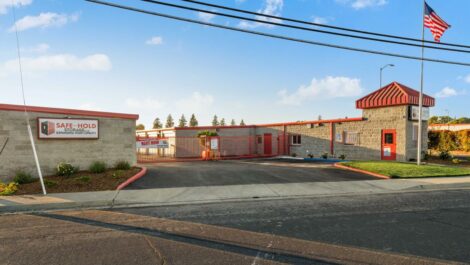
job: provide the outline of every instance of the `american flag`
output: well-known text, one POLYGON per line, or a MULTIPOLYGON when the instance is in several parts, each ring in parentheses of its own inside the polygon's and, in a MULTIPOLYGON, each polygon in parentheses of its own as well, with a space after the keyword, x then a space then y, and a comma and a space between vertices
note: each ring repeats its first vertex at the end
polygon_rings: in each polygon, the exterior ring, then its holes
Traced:
POLYGON ((440 42, 440 39, 443 34, 447 29, 452 27, 448 24, 438 16, 436 12, 426 3, 425 4, 424 25, 425 27, 429 28, 434 37, 435 42, 440 42))

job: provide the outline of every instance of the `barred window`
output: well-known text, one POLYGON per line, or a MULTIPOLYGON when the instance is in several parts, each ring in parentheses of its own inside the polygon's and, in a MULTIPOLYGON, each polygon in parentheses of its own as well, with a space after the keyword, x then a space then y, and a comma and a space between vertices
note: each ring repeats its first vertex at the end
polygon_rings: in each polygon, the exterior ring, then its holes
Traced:
POLYGON ((292 138, 292 144, 295 145, 301 145, 301 135, 293 135, 292 138))
POLYGON ((344 135, 344 143, 347 144, 351 145, 355 145, 359 144, 359 133, 355 132, 345 132, 344 135))

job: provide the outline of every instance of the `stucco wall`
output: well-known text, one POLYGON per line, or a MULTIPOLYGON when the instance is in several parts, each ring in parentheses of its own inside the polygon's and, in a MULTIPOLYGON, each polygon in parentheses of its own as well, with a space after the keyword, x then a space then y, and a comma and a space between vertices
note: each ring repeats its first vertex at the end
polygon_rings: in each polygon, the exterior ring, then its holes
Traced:
MULTIPOLYGON (((33 134, 35 140, 42 171, 44 175, 54 174, 56 165, 60 162, 67 162, 86 170, 93 161, 104 161, 111 166, 118 160, 125 160, 132 164, 136 164, 135 139, 135 119, 108 118, 72 115, 55 114, 31 112, 29 113, 33 134), (37 117, 62 118, 66 117, 95 119, 99 120, 99 139, 89 140, 40 140, 37 136, 37 117)), ((8 137, 8 141, 4 150, 0 155, 0 178, 5 179, 11 179, 18 170, 29 172, 37 176, 32 150, 27 130, 25 117, 23 112, 15 111, 0 111, 0 147, 8 137)))

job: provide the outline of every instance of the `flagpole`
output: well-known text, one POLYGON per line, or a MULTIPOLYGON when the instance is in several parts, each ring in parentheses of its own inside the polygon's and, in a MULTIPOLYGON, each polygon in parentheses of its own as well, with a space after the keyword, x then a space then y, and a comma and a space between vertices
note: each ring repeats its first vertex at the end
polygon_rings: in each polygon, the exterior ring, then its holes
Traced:
POLYGON ((422 37, 421 58, 421 81, 420 85, 419 102, 419 106, 418 133, 417 154, 417 166, 421 165, 422 151, 422 135, 423 129, 422 120, 423 98, 424 76, 424 45, 425 23, 424 18, 425 20, 425 14, 426 2, 427 1, 423 0, 422 29, 422 37))

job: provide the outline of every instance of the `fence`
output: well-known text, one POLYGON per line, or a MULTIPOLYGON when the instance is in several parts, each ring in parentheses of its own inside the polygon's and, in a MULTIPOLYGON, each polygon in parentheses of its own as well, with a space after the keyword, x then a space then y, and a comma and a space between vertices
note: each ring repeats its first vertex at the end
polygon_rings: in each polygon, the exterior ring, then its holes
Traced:
MULTIPOLYGON (((198 137, 177 137, 176 136, 163 138, 153 137, 137 137, 137 159, 139 163, 145 163, 176 160, 187 159, 193 159, 197 160, 202 158, 202 153, 205 149, 198 137), (153 141, 165 141, 165 143, 159 146, 150 144, 153 141), (145 143, 143 146, 141 143, 145 143)), ((218 157, 224 159, 233 158, 273 156, 286 153, 285 137, 279 136, 273 137, 272 146, 272 154, 264 154, 264 143, 258 140, 258 136, 218 136, 218 157)))

